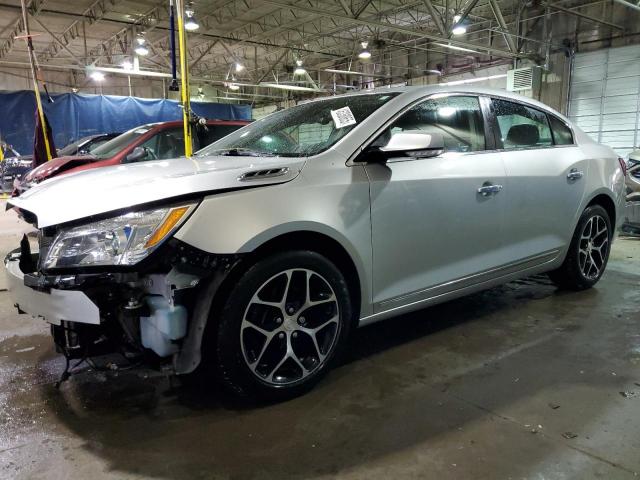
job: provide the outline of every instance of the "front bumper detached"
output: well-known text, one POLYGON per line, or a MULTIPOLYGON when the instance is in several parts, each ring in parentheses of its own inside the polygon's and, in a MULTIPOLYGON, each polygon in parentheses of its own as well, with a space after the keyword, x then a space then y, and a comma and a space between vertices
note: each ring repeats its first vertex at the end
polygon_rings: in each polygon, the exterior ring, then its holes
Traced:
POLYGON ((52 334, 58 350, 69 358, 85 358, 118 352, 126 356, 164 365, 172 364, 172 371, 177 374, 191 373, 200 363, 202 341, 214 296, 229 273, 240 260, 238 255, 213 255, 177 241, 168 244, 164 252, 156 257, 158 261, 152 268, 140 271, 47 275, 37 272, 38 255, 31 255, 27 240, 23 238, 23 245, 5 258, 9 289, 13 300, 20 311, 52 324, 52 334), (152 351, 156 357, 148 357, 152 351))
POLYGON ((36 290, 25 285, 24 280, 25 275, 20 268, 20 251, 14 251, 5 258, 5 263, 8 288, 17 307, 20 311, 30 314, 33 318, 41 318, 51 324, 58 325, 65 321, 96 325, 100 325, 100 315, 98 306, 82 291, 50 288, 45 291, 36 290))

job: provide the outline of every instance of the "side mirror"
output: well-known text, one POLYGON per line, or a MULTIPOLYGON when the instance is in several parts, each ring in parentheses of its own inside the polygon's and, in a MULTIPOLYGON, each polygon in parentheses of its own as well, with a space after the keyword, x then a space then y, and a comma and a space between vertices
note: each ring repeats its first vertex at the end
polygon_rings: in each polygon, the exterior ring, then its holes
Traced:
POLYGON ((142 147, 136 147, 131 153, 127 155, 125 159, 126 163, 130 163, 138 161, 144 159, 147 155, 147 151, 142 147))
POLYGON ((415 158, 425 158, 434 157, 440 154, 444 151, 444 139, 442 135, 437 133, 429 133, 419 130, 411 130, 397 133, 391 137, 387 145, 378 148, 382 155, 387 159, 395 157, 404 156, 415 158))

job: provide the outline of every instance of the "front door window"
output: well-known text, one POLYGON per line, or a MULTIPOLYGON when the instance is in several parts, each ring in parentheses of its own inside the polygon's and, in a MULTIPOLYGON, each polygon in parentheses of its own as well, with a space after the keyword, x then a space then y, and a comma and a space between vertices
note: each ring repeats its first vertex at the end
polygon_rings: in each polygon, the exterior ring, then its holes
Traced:
POLYGON ((438 98, 431 98, 416 105, 403 114, 376 140, 375 145, 383 146, 395 133, 416 130, 443 135, 445 151, 464 152, 473 152, 485 149, 484 121, 478 98, 471 96, 449 96, 438 98))

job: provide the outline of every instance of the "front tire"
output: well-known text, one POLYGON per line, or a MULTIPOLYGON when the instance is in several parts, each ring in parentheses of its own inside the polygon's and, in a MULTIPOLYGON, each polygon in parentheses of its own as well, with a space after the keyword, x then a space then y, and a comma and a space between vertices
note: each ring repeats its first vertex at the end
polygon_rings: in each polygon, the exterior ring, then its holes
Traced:
POLYGON ((316 252, 305 250, 277 253, 259 260, 241 275, 220 311, 216 339, 216 359, 218 374, 224 384, 236 394, 271 400, 281 400, 293 397, 305 392, 318 382, 336 362, 346 342, 353 323, 353 310, 347 284, 343 275, 332 262, 316 252))
POLYGON ((606 210, 601 205, 591 205, 584 211, 579 220, 565 259, 560 268, 548 273, 551 280, 562 289, 582 290, 590 288, 598 282, 605 270, 609 257, 611 242, 613 235, 610 218, 606 210))

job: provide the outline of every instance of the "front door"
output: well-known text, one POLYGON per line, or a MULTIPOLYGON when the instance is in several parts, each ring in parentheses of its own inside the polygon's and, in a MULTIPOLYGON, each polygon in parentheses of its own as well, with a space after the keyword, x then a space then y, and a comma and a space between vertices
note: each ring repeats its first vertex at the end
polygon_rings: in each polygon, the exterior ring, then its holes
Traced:
POLYGON ((505 203, 504 191, 505 171, 500 153, 486 151, 485 124, 478 97, 451 95, 426 100, 410 108, 396 120, 373 143, 385 145, 390 137, 399 131, 420 130, 443 135, 445 142, 445 152, 438 157, 418 159, 403 158, 391 159, 383 164, 367 164, 366 170, 371 182, 371 200, 374 308, 376 313, 466 286, 501 263, 502 232, 505 203))

